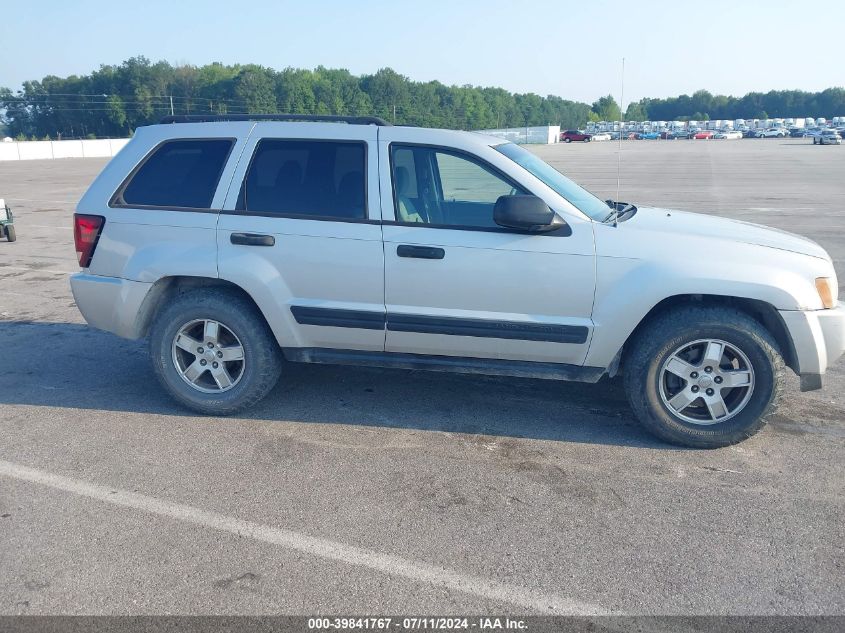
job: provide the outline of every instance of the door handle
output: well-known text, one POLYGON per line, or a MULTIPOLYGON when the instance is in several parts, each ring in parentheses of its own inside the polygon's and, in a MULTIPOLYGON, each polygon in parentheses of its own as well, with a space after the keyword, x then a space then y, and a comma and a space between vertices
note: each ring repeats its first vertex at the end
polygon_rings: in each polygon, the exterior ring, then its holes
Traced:
POLYGON ((230 236, 230 242, 237 245, 258 246, 274 246, 275 242, 275 238, 271 235, 247 233, 232 233, 230 236))
POLYGON ((426 246, 408 245, 399 245, 397 248, 397 255, 400 257, 409 258, 432 259, 443 259, 445 256, 445 252, 444 248, 426 246))

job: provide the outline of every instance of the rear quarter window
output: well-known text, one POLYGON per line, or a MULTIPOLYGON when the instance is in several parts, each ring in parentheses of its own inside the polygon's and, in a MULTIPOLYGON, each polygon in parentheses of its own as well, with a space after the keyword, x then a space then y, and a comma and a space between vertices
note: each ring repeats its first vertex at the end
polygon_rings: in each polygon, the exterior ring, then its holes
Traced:
POLYGON ((210 208, 220 177, 234 143, 234 139, 184 139, 167 141, 157 146, 130 176, 114 196, 111 206, 169 208, 204 209, 210 208))

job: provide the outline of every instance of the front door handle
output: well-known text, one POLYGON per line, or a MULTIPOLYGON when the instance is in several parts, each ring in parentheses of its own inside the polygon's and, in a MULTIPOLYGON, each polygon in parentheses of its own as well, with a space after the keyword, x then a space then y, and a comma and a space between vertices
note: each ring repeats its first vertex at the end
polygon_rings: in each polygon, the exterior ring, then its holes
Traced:
POLYGON ((443 259, 445 256, 445 252, 444 248, 426 246, 408 245, 399 245, 397 248, 397 254, 399 257, 410 258, 433 259, 443 259))
POLYGON ((230 236, 230 242, 237 245, 258 246, 274 246, 275 242, 275 238, 271 235, 248 233, 232 233, 230 236))

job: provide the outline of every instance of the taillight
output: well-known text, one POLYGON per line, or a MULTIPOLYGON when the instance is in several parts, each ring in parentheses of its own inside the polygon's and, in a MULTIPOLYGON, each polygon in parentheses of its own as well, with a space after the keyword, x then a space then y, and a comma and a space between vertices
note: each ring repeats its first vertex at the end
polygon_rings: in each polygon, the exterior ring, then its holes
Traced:
POLYGON ((86 268, 90 265, 102 228, 105 223, 105 218, 101 216, 74 214, 74 238, 76 251, 78 258, 80 267, 86 268))

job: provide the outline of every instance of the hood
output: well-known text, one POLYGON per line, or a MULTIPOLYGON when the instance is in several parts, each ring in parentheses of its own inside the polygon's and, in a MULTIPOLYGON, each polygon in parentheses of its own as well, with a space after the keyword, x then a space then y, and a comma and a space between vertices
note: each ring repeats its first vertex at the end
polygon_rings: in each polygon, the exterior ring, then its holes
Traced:
POLYGON ((830 256, 820 245, 804 237, 784 231, 752 223, 709 215, 651 207, 638 207, 637 213, 623 224, 629 224, 634 228, 669 234, 698 236, 754 245, 787 251, 831 261, 830 256))

